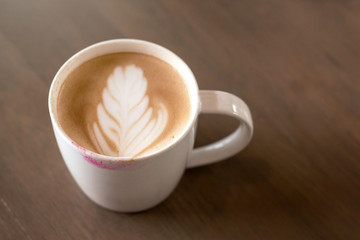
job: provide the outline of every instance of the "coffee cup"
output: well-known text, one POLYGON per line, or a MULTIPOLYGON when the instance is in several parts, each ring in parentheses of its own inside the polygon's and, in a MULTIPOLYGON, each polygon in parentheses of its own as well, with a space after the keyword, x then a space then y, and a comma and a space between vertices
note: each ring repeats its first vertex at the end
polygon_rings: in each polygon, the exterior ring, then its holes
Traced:
MULTIPOLYGON (((65 163, 75 181, 83 192, 95 203, 107 209, 122 212, 135 212, 145 210, 155 206, 167 198, 174 190, 186 169, 201 166, 223 160, 241 151, 250 142, 253 132, 253 124, 249 108, 240 98, 232 94, 220 91, 199 90, 196 80, 192 72, 185 62, 168 49, 153 43, 141 40, 131 39, 117 39, 102 42, 92 45, 80 51, 67 60, 56 74, 50 88, 48 101, 50 116, 56 140, 65 163), (153 93, 144 91, 125 92, 121 95, 127 94, 125 100, 133 98, 139 100, 139 104, 135 104, 131 111, 139 106, 145 106, 138 116, 145 116, 150 110, 152 119, 148 118, 141 128, 128 132, 137 132, 123 147, 118 147, 120 143, 111 144, 106 143, 116 141, 110 137, 115 132, 114 128, 107 127, 103 116, 110 116, 108 122, 113 122, 111 106, 106 109, 106 99, 114 99, 104 93, 111 93, 115 85, 110 82, 117 76, 122 79, 133 75, 140 79, 148 81, 144 86, 152 86, 151 71, 153 58, 157 59, 173 68, 175 72, 162 78, 159 87, 176 86, 176 88, 153 93), (103 85, 107 90, 103 90, 96 86, 90 88, 100 92, 95 94, 101 99, 92 112, 101 120, 88 125, 88 132, 84 135, 82 130, 77 129, 77 125, 72 123, 66 128, 67 115, 63 115, 63 108, 65 112, 77 104, 75 98, 70 94, 75 85, 71 85, 73 73, 92 60, 107 62, 103 56, 114 58, 116 53, 122 59, 141 59, 133 65, 111 68, 107 74, 108 82, 103 85), (204 113, 220 114, 230 116, 238 120, 239 125, 235 131, 226 137, 203 147, 194 148, 198 115, 204 113), (161 92, 163 98, 171 100, 161 108, 151 104, 152 99, 156 99, 161 92), (175 73, 181 83, 167 84, 175 73), (82 136, 89 136, 89 144, 81 142, 82 136), (164 120, 167 125, 173 127, 161 127, 164 120), (187 97, 181 98, 183 91, 187 97), (124 155, 119 155, 121 148, 124 155), (181 105, 175 107, 174 102, 181 105), (70 89, 67 94, 64 89, 70 89), (113 145, 116 151, 111 150, 113 145), (63 86, 70 83, 68 87, 63 86)), ((81 122, 87 121, 82 111, 77 111, 76 107, 74 118, 81 118, 81 122)), ((84 77, 79 85, 88 86, 87 81, 97 82, 84 77)), ((120 142, 125 135, 118 134, 120 142)), ((133 125, 140 125, 137 118, 133 125)), ((111 125, 124 127, 119 123, 111 125)), ((93 65, 89 65, 89 69, 94 69, 93 65)), ((125 101, 119 98, 118 103, 125 101)), ((74 75, 82 77, 81 73, 74 75)), ((136 86, 142 86, 140 81, 136 86)), ((123 89, 132 89, 131 86, 123 89)))

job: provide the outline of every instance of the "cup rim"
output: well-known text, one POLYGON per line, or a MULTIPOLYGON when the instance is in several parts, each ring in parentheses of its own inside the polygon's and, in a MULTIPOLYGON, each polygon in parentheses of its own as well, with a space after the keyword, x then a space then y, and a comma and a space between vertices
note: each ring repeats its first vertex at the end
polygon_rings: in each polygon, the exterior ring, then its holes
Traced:
MULTIPOLYGON (((189 66, 176 54, 170 50, 158 44, 145 40, 126 38, 114 39, 98 42, 80 50, 71 56, 59 69, 55 75, 51 83, 50 90, 49 88, 48 103, 49 113, 54 131, 60 134, 62 139, 74 149, 82 154, 89 156, 98 160, 112 163, 121 162, 127 162, 132 160, 137 161, 142 161, 157 156, 166 151, 172 148, 186 137, 194 125, 200 110, 199 91, 198 85, 195 77, 189 66), (131 43, 150 47, 157 51, 161 51, 164 53, 168 54, 178 62, 187 72, 189 79, 185 80, 184 81, 188 89, 191 106, 191 115, 189 120, 179 136, 176 140, 171 142, 163 147, 150 153, 136 157, 127 157, 111 156, 100 154, 85 148, 70 138, 61 127, 55 114, 56 109, 53 105, 55 100, 53 96, 60 89, 55 89, 55 85, 58 84, 57 80, 60 74, 69 67, 70 64, 76 59, 92 50, 106 45, 117 44, 131 44, 131 43)), ((183 78, 183 74, 172 64, 165 60, 157 56, 139 51, 139 52, 159 58, 171 65, 176 69, 183 78)), ((120 51, 115 51, 111 53, 122 52, 120 51)), ((104 53, 97 56, 108 54, 104 53)), ((83 64, 86 60, 79 63, 83 64)), ((127 51, 130 52, 137 52, 135 51, 127 51)), ((95 58, 93 56, 89 59, 95 58)))

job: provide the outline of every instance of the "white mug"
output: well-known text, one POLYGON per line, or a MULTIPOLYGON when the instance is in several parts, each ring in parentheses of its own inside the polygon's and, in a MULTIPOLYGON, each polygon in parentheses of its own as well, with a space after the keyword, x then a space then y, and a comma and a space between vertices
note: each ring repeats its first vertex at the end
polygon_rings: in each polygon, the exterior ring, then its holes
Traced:
POLYGON ((133 212, 145 210, 158 204, 168 197, 178 183, 186 168, 190 168, 212 163, 228 158, 243 149, 249 142, 253 133, 253 124, 249 108, 241 99, 229 93, 217 91, 199 91, 195 77, 189 67, 176 55, 166 48, 150 42, 132 39, 118 39, 101 42, 88 47, 77 53, 64 63, 55 76, 50 89, 48 102, 50 115, 56 139, 63 158, 71 174, 81 189, 93 202, 107 209, 123 212, 133 212), (154 56, 172 65, 181 75, 188 89, 191 103, 191 117, 182 132, 180 137, 170 144, 155 152, 132 159, 124 157, 111 157, 95 153, 80 146, 69 138, 60 126, 57 117, 56 105, 60 87, 69 73, 83 63, 98 56, 117 52, 136 52, 154 56), (209 113, 229 115, 239 120, 239 126, 232 134, 211 144, 198 148, 193 148, 198 115, 202 113, 209 113))

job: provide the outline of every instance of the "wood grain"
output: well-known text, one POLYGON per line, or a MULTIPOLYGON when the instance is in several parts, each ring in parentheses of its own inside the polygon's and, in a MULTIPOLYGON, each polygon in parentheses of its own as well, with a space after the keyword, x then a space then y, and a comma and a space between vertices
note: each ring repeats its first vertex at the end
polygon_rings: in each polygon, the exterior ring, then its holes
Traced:
MULTIPOLYGON (((110 1, 61 0, 13 1, 0 0, 0 239, 360 239, 360 30, 360 5, 358 1, 255 0, 193 1, 158 0, 110 1), (255 130, 254 139, 244 151, 223 162, 187 171, 173 194, 164 203, 153 209, 139 214, 123 214, 111 212, 98 207, 87 199, 73 181, 60 155, 53 135, 47 108, 47 94, 53 77, 60 66, 77 51, 93 43, 114 38, 137 38, 156 42, 174 51, 186 61, 195 74, 201 89, 218 89, 236 94, 248 103, 253 115, 255 130)), ((205 115, 200 117, 196 146, 209 143, 231 132, 237 124, 227 117, 205 115)))

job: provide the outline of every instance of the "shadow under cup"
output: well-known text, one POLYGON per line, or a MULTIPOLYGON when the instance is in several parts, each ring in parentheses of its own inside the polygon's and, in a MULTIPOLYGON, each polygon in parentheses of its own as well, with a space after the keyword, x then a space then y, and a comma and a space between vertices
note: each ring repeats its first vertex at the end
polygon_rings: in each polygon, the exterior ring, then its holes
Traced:
POLYGON ((199 90, 194 76, 189 67, 175 54, 163 47, 146 41, 129 39, 120 39, 101 42, 88 47, 72 56, 60 69, 55 76, 49 92, 49 111, 56 139, 63 158, 71 174, 84 193, 93 201, 99 205, 112 210, 124 212, 131 212, 144 210, 154 206, 162 201, 173 191, 180 179, 186 167, 189 154, 193 148, 197 116, 199 112, 199 90), (119 52, 133 52, 145 54, 161 59, 175 68, 182 77, 189 93, 191 110, 189 120, 178 138, 163 148, 146 155, 135 158, 125 157, 112 157, 99 154, 88 150, 80 146, 67 136, 61 127, 57 119, 57 102, 59 91, 66 77, 75 69, 83 63, 98 56, 119 52))

